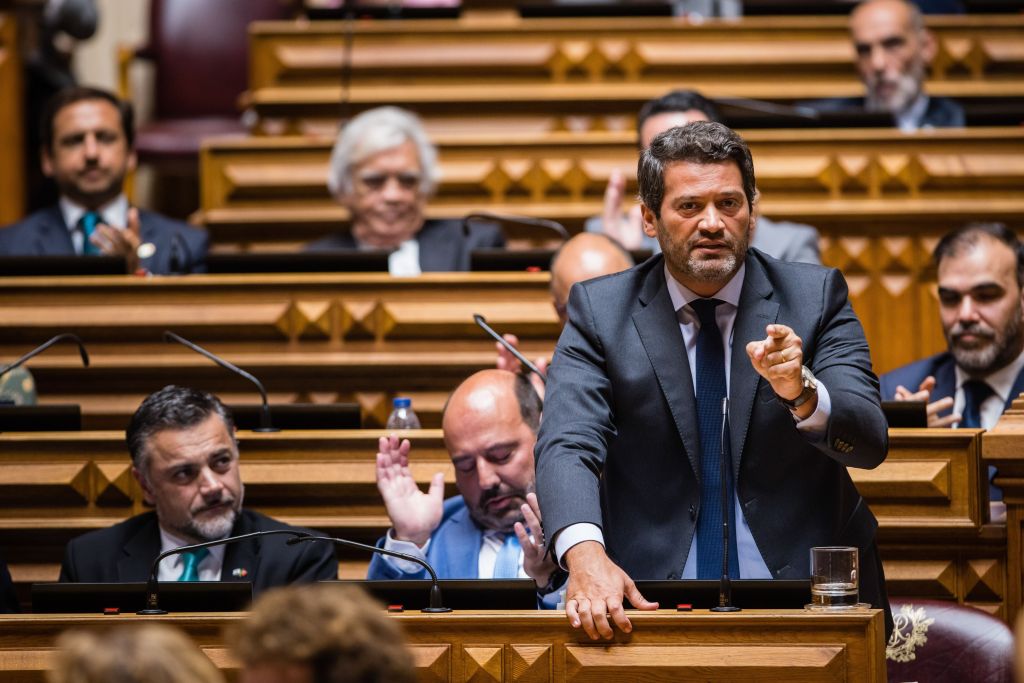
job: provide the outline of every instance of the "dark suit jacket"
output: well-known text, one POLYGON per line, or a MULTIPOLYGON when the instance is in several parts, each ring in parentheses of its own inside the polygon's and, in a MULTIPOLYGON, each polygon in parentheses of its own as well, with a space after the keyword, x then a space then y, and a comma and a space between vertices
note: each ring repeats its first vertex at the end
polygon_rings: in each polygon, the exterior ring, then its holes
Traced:
MULTIPOLYGON (((777 261, 753 249, 749 250, 731 351, 730 434, 732 467, 743 512, 762 557, 775 579, 808 578, 810 546, 851 545, 861 549, 861 597, 877 606, 888 606, 875 543, 876 521, 846 472, 846 466, 873 468, 882 462, 887 452, 887 431, 864 332, 848 301, 846 284, 838 270, 777 261), (789 410, 778 402, 769 384, 755 373, 744 349, 749 341, 763 339, 767 323, 789 324, 802 339, 806 363, 828 389, 833 411, 823 440, 814 444, 799 433, 789 410)), ((665 279, 663 258, 659 255, 628 271, 574 285, 569 300, 569 321, 561 336, 549 370, 544 412, 536 449, 537 485, 547 538, 573 523, 588 522, 602 527, 609 556, 635 579, 679 579, 686 563, 700 508, 700 447, 691 371, 665 279)))
MULTIPOLYGON (((108 528, 87 533, 72 540, 66 547, 60 573, 60 582, 135 582, 148 580, 152 563, 160 553, 160 536, 156 512, 147 512, 108 528)), ((254 594, 273 587, 337 578, 337 563, 332 545, 322 542, 309 542, 287 547, 287 536, 272 536, 246 540, 226 546, 221 581, 252 581, 254 594), (246 577, 233 576, 234 569, 247 569, 246 577)), ((257 531, 295 528, 253 511, 243 509, 230 535, 241 535, 257 531)))
POLYGON ((15 613, 20 611, 19 601, 6 563, 2 557, 0 557, 0 613, 15 613))
MULTIPOLYGON (((143 243, 152 243, 156 248, 152 257, 140 261, 140 267, 159 275, 182 273, 205 272, 209 238, 205 230, 163 216, 157 213, 139 210, 140 238, 143 243)), ((21 256, 75 255, 74 247, 60 207, 54 206, 37 211, 19 222, 0 230, 0 255, 21 256)))
MULTIPOLYGON (((418 234, 420 269, 424 272, 451 272, 468 271, 470 267, 470 253, 476 249, 505 247, 504 236, 497 226, 486 224, 474 225, 468 236, 464 234, 462 221, 454 220, 427 220, 418 234)), ((305 248, 310 251, 323 251, 356 249, 358 245, 350 233, 337 233, 310 243, 305 248)))
MULTIPOLYGON (((928 105, 918 127, 962 127, 966 125, 964 109, 960 104, 948 98, 929 96, 928 105)), ((806 106, 824 112, 835 112, 855 110, 863 110, 865 106, 865 97, 850 97, 848 98, 831 98, 802 102, 800 106, 806 106)))
MULTIPOLYGON (((951 353, 944 352, 901 367, 884 374, 880 378, 882 399, 887 400, 895 399, 896 386, 901 385, 912 391, 916 391, 921 382, 928 376, 934 376, 936 383, 929 400, 935 401, 945 397, 954 397, 956 392, 955 359, 951 353)), ((1013 400, 1024 391, 1024 370, 1017 377, 1004 407, 1004 411, 1009 408, 1013 400)), ((938 414, 942 416, 950 415, 952 411, 952 407, 938 414)))

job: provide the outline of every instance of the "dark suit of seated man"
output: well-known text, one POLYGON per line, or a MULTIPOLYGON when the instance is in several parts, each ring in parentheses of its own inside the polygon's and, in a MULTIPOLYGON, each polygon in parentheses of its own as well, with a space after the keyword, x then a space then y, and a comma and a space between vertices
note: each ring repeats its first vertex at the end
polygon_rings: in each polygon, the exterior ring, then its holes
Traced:
MULTIPOLYGON (((138 515, 109 528, 84 534, 67 544, 59 580, 71 582, 133 582, 146 580, 157 554, 173 548, 258 531, 294 528, 256 512, 242 509, 244 488, 239 473, 239 456, 231 415, 214 395, 187 388, 168 386, 146 398, 134 415, 126 432, 133 464, 132 473, 142 488, 146 502, 155 506, 155 511, 138 515)), ((158 576, 161 581, 251 581, 256 593, 277 586, 337 578, 337 565, 331 545, 315 543, 286 546, 288 536, 281 535, 253 539, 170 556, 161 562, 158 576)))
MULTIPOLYGON (((541 516, 534 489, 534 447, 541 414, 541 400, 525 377, 503 370, 483 370, 466 379, 450 396, 443 415, 444 440, 453 462, 459 495, 444 501, 444 474, 436 473, 426 494, 420 491, 409 468, 410 442, 393 435, 381 438, 377 458, 377 484, 393 525, 378 546, 426 558, 440 578, 461 579, 492 578, 534 578, 542 606, 555 608, 565 576, 548 556, 541 529, 541 516)), ((406 560, 374 554, 368 572, 368 579, 426 578, 425 569, 406 560)))
POLYGON ((157 214, 130 206, 123 189, 125 174, 135 168, 133 116, 131 105, 100 89, 77 87, 59 92, 47 103, 41 124, 41 159, 44 173, 55 180, 60 192, 59 205, 43 209, 0 231, 0 255, 15 256, 112 255, 125 257, 129 272, 143 271, 154 274, 204 272, 208 243, 206 231, 157 214))
POLYGON ((474 249, 504 247, 504 237, 497 226, 480 224, 465 232, 461 221, 424 219, 425 204, 435 190, 439 177, 436 149, 429 139, 419 119, 413 113, 394 107, 379 107, 362 113, 351 120, 340 133, 332 152, 327 186, 336 200, 350 211, 351 232, 332 235, 308 244, 307 250, 322 251, 342 249, 393 249, 389 259, 389 273, 398 276, 412 276, 431 271, 466 271, 470 269, 470 254, 474 249))
POLYGON ((856 65, 865 89, 865 97, 833 98, 806 102, 805 105, 823 112, 862 110, 892 113, 894 126, 906 132, 933 127, 961 127, 965 125, 965 114, 961 105, 947 98, 928 96, 924 87, 928 66, 937 55, 937 42, 925 26, 920 9, 908 0, 868 0, 857 5, 850 16, 849 25, 856 57, 856 65))
MULTIPOLYGON (((1024 248, 1014 233, 1000 223, 972 223, 946 234, 934 249, 933 258, 936 268, 941 322, 948 346, 947 351, 893 370, 880 377, 883 399, 927 401, 928 427, 947 427, 992 428, 1010 405, 1024 390, 1024 248)), ((990 484, 990 501, 1002 501, 1002 491, 990 484)), ((992 506, 994 519, 1005 514, 1001 504, 992 506)), ((995 476, 995 468, 990 468, 989 477, 995 476)))

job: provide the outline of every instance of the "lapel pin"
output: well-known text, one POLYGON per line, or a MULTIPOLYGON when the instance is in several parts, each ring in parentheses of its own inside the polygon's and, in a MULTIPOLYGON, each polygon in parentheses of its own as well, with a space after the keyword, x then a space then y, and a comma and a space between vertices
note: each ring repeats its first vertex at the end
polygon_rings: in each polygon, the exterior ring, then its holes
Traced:
POLYGON ((242 578, 247 577, 248 573, 247 569, 243 568, 236 568, 232 570, 232 576, 236 578, 242 578))

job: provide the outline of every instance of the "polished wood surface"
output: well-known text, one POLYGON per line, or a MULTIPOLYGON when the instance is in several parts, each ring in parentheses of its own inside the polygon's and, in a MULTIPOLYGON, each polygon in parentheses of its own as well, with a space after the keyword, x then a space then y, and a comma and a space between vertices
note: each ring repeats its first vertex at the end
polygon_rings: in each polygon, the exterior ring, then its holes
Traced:
MULTIPOLYGON (((256 23, 250 29, 251 88, 244 100, 264 119, 285 120, 285 130, 296 131, 304 119, 338 119, 343 99, 350 114, 382 103, 409 107, 429 118, 465 120, 468 106, 476 120, 507 121, 511 117, 556 117, 560 130, 577 126, 598 129, 616 125, 615 119, 630 119, 642 103, 673 88, 696 88, 711 97, 742 97, 783 101, 861 95, 863 91, 855 70, 845 17, 748 17, 739 22, 715 21, 694 25, 681 18, 531 19, 476 24, 451 20, 357 22, 353 28, 351 84, 343 91, 339 75, 344 57, 344 22, 256 23)), ((928 92, 970 102, 1024 97, 1024 82, 1019 77, 1024 52, 1019 48, 1024 22, 1015 16, 929 18, 939 42, 928 92)), ((271 121, 266 132, 281 129, 271 121)))
MULTIPOLYGON (((734 614, 662 611, 630 614, 635 628, 630 635, 617 634, 615 641, 594 643, 569 627, 564 614, 553 612, 460 612, 438 615, 411 613, 389 615, 402 626, 421 681, 455 682, 484 681, 602 681, 755 681, 759 680, 885 682, 883 614, 877 610, 832 615, 793 610, 768 611, 748 610, 734 614)), ((69 615, 0 615, 0 678, 15 683, 42 681, 53 656, 55 637, 66 628, 105 629, 115 624, 164 623, 183 629, 213 662, 234 679, 239 667, 224 643, 223 629, 246 615, 181 613, 162 617, 69 615)))
POLYGON ((24 133, 23 110, 24 102, 22 64, 19 45, 17 21, 14 13, 0 12, 0 151, 0 227, 21 219, 25 212, 24 161, 24 133))
MULTIPOLYGON (((970 604, 1000 616, 1007 588, 1006 527, 988 521, 980 473, 980 430, 891 430, 889 458, 874 470, 849 470, 879 521, 879 543, 891 594, 946 599, 970 604)), ((132 478, 122 432, 0 434, 0 546, 6 549, 14 580, 24 590, 29 582, 55 579, 63 546, 74 535, 112 524, 146 509, 137 483, 132 478)), ((240 431, 241 473, 246 486, 246 505, 287 522, 373 543, 390 524, 376 488, 374 456, 381 430, 357 431, 286 431, 270 434, 240 431)), ((411 470, 423 487, 436 471, 445 473, 447 495, 455 495, 454 474, 439 429, 412 433, 411 470)), ((340 575, 347 578, 364 577, 368 557, 345 549, 341 556, 340 575)))

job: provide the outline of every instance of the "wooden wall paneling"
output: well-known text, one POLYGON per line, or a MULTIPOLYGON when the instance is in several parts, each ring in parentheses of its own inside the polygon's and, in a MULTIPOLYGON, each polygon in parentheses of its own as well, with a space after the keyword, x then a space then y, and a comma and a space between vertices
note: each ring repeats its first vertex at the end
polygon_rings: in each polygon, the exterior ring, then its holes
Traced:
POLYGON ((14 13, 0 12, 0 150, 4 150, 0 156, 0 227, 21 219, 25 212, 24 160, 24 141, 25 131, 23 117, 24 95, 22 67, 16 17, 14 13))

